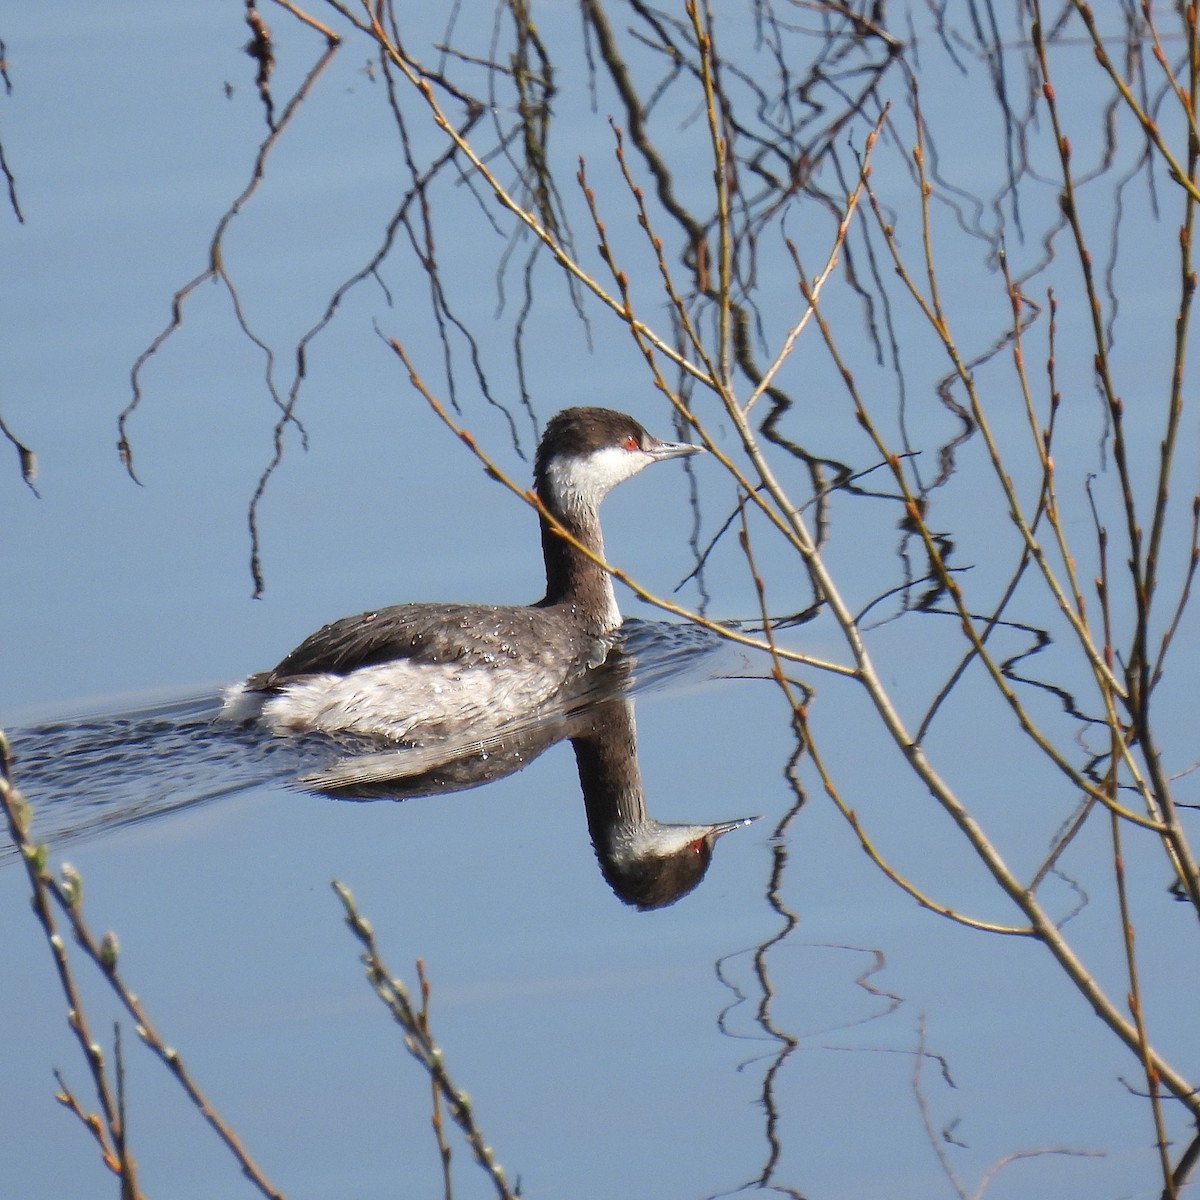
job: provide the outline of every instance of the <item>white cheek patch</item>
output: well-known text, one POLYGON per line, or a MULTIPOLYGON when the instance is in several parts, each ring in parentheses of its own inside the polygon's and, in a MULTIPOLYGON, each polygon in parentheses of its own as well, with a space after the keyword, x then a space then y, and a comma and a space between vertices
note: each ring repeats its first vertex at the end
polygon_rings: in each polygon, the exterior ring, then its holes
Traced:
POLYGON ((640 450, 630 450, 619 447, 607 447, 591 453, 585 457, 554 460, 548 464, 545 473, 547 485, 559 508, 565 513, 576 512, 582 509, 595 509, 604 495, 616 485, 641 470, 653 460, 652 456, 640 450))

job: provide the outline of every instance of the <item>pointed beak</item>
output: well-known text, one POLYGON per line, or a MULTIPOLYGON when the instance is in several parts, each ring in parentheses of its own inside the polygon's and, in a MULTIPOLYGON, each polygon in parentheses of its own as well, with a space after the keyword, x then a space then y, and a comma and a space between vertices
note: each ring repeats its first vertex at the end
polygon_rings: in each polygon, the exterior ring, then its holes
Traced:
POLYGON ((653 443, 645 447, 646 451, 656 460, 664 460, 677 457, 687 456, 705 451, 705 447, 686 443, 674 443, 654 439, 653 443))
POLYGON ((712 824, 708 827, 710 836, 714 838, 736 829, 747 826, 761 818, 757 816, 749 816, 712 824))

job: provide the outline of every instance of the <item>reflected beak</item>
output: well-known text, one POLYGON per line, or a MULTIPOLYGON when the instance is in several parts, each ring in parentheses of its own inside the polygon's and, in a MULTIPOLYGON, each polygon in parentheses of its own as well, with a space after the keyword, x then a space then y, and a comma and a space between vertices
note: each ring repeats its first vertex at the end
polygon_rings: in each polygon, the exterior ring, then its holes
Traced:
POLYGON ((709 826, 710 836, 714 838, 731 831, 749 825, 758 820, 760 816, 751 816, 715 823, 709 826))

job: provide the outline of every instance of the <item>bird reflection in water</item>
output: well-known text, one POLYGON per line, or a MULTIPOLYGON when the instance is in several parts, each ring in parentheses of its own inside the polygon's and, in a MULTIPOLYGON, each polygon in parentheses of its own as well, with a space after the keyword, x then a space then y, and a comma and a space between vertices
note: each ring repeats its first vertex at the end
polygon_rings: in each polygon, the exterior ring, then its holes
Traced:
POLYGON ((589 831, 603 876, 620 899, 642 910, 666 907, 694 889, 705 875, 718 837, 757 819, 746 817, 706 824, 659 823, 647 813, 637 754, 633 702, 628 697, 605 700, 581 714, 581 728, 571 736, 586 808, 589 831))
POLYGON ((17 782, 35 808, 34 836, 55 846, 264 785, 290 782, 304 789, 345 800, 398 800, 460 791, 495 781, 519 771, 555 743, 569 739, 574 750, 592 843, 604 878, 619 898, 642 911, 667 906, 694 889, 706 873, 717 838, 755 818, 702 823, 665 824, 648 815, 637 753, 633 695, 686 679, 712 678, 729 673, 729 657, 719 639, 690 627, 630 620, 603 664, 589 671, 531 717, 513 721, 480 738, 466 728, 422 744, 402 745, 366 737, 275 736, 251 725, 239 726, 216 720, 219 697, 196 698, 134 711, 11 730, 17 782))
POLYGON ((648 814, 638 758, 632 693, 690 672, 720 653, 715 639, 676 627, 628 621, 623 643, 612 651, 603 665, 590 671, 533 721, 516 722, 483 740, 458 739, 424 746, 354 754, 300 779, 301 786, 350 799, 403 798, 465 789, 502 778, 520 769, 553 744, 568 738, 574 750, 591 839, 603 876, 620 899, 642 910, 664 907, 691 891, 705 876, 717 838, 756 819, 751 817, 707 823, 661 823, 648 814))

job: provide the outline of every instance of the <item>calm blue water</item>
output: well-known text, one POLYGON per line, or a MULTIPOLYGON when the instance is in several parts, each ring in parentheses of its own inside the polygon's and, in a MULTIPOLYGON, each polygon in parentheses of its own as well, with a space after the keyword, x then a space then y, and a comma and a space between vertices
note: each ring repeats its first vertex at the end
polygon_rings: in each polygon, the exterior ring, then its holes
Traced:
MULTIPOLYGON (((88 919, 120 934, 124 976, 277 1187, 296 1198, 440 1195, 427 1082, 366 983, 329 881, 343 880, 373 923, 392 969, 413 984, 418 956, 432 981, 432 1026, 499 1159, 529 1198, 706 1197, 764 1185, 815 1198, 952 1196, 930 1142, 941 1145, 970 1192, 1001 1157, 1033 1149, 1071 1150, 1010 1163, 986 1191, 989 1198, 1156 1195, 1146 1110, 1115 1081, 1137 1071, 1032 944, 983 939, 925 914, 876 874, 810 775, 803 808, 786 777, 795 740, 775 689, 757 679, 697 679, 648 694, 636 704, 641 766, 651 809, 663 821, 763 815, 721 842, 706 881, 676 907, 641 915, 617 902, 596 869, 571 753, 562 745, 490 788, 393 804, 343 804, 272 783, 78 839, 53 852, 83 873, 88 919)), ((69 4, 10 13, 3 29, 14 92, 0 98, 1 130, 27 222, 0 214, 0 413, 41 460, 35 499, 0 449, 5 599, 0 615, 6 723, 124 709, 165 692, 202 694, 272 662, 333 616, 405 599, 529 600, 540 593, 540 557, 532 514, 488 480, 414 392, 372 325, 420 350, 432 380, 439 366, 424 282, 414 269, 359 286, 309 356, 301 410, 309 451, 294 433, 260 512, 266 594, 252 600, 245 507, 269 458, 275 417, 262 355, 237 329, 226 293, 206 282, 187 301, 185 326, 143 371, 144 402, 130 425, 141 488, 129 480, 115 454, 115 416, 129 400, 129 367, 168 319, 171 293, 205 267, 213 224, 244 185, 263 129, 235 8, 69 4)), ((318 320, 330 289, 370 256, 404 179, 362 50, 345 50, 327 73, 223 251, 256 334, 285 349, 318 320)), ((87 1104, 87 1084, 20 868, 1 866, 0 1149, 6 1195, 103 1195, 109 1180, 85 1131, 54 1101, 56 1066, 87 1104)), ((80 967, 94 1028, 105 1043, 122 1020, 131 1138, 146 1195, 181 1199, 252 1194, 231 1161, 95 979, 80 967)), ((951 903, 998 920, 1012 919, 982 877, 946 866, 954 830, 914 814, 926 800, 890 753, 864 741, 862 701, 828 678, 820 695, 842 755, 842 791, 871 816, 890 856, 951 903)), ((938 746, 1014 859, 1033 863, 1072 796, 992 729, 984 685, 967 683, 938 746)), ((661 435, 671 431, 627 338, 600 325, 594 354, 565 318, 560 342, 527 366, 538 419, 571 402, 626 407, 661 435)), ((670 466, 631 481, 605 504, 609 553, 636 577, 667 591, 689 572, 689 478, 670 466)), ((1194 1047, 1195 968, 1175 952, 1195 921, 1164 897, 1156 925, 1142 928, 1143 972, 1179 981, 1154 1013, 1162 1043, 1194 1047)), ((514 421, 458 379, 469 427, 519 480, 528 477, 536 420, 521 407, 502 344, 491 371, 514 421)), ((706 578, 715 615, 751 616, 758 603, 736 552, 706 578)), ((1113 913, 1102 899, 1078 928, 1102 978, 1121 995, 1120 964, 1108 959, 1113 913)), ((278 94, 298 84, 315 46, 272 10, 282 41, 278 94)), ((872 559, 852 537, 831 552, 865 602, 879 591, 872 559)), ((124 763, 118 791, 135 795, 148 777, 157 807, 170 806, 172 758, 140 778, 124 763)), ((716 522, 733 496, 713 462, 697 462, 694 479, 716 522)), ((830 421, 829 453, 845 435, 812 362, 811 422, 830 421)), ((455 1196, 490 1194, 456 1140, 455 1196)), ((1145 896, 1162 891, 1161 865, 1130 852, 1130 873, 1145 896)), ((491 277, 459 299, 476 322, 498 306, 491 277)), ((879 653, 920 654, 907 626, 878 630, 879 653)), ((821 622, 794 635, 814 655, 841 653, 821 622)), ((794 564, 795 590, 779 606, 802 608, 808 595, 794 564)), ((625 612, 653 615, 626 593, 625 612)))

